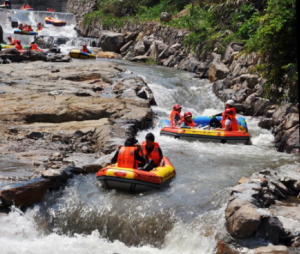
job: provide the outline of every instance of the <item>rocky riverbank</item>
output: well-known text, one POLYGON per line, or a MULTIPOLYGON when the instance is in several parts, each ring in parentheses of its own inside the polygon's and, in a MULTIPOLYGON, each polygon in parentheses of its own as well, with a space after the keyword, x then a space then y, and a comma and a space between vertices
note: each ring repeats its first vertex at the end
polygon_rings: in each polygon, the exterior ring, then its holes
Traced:
POLYGON ((227 230, 231 236, 224 241, 219 242, 218 248, 220 253, 228 252, 229 253, 299 253, 300 249, 300 172, 298 164, 294 166, 286 166, 282 167, 278 170, 273 170, 269 168, 253 174, 249 177, 244 177, 239 180, 237 185, 232 188, 231 194, 225 212, 227 230))
POLYGON ((8 207, 14 203, 19 206, 27 206, 39 201, 47 190, 59 188, 73 173, 96 172, 104 165, 89 165, 102 156, 113 152, 117 145, 121 145, 127 136, 135 135, 138 129, 149 128, 152 124, 152 113, 150 105, 156 105, 152 92, 142 78, 133 76, 115 64, 96 62, 50 63, 37 61, 29 63, 2 65, 0 72, 0 105, 1 109, 0 120, 0 153, 7 159, 12 158, 20 163, 24 163, 24 170, 20 170, 13 175, 6 175, 0 169, 0 181, 13 182, 19 182, 23 184, 13 184, 0 191, 1 208, 8 207))

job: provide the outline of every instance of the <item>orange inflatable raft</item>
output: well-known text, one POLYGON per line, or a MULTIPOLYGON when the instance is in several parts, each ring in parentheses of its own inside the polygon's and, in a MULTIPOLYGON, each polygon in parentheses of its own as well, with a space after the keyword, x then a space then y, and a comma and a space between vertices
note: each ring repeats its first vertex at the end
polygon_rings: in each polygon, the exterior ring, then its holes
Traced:
POLYGON ((168 158, 164 157, 165 165, 155 168, 149 172, 144 170, 128 168, 122 168, 117 166, 117 164, 113 165, 110 165, 99 170, 96 177, 101 183, 103 188, 108 189, 115 189, 130 192, 142 192, 160 188, 168 186, 170 183, 172 178, 176 175, 176 171, 171 163, 168 158))

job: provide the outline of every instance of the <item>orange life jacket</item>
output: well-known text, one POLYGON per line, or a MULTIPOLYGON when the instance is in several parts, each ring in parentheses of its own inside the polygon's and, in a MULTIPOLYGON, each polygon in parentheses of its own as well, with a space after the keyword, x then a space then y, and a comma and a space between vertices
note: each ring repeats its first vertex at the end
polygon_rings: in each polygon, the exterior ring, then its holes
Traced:
POLYGON ((28 3, 26 7, 28 10, 30 7, 28 3))
POLYGON ((136 152, 137 147, 121 147, 119 150, 118 158, 117 163, 118 163, 118 167, 131 168, 136 169, 138 168, 138 164, 136 160, 135 162, 134 156, 135 150, 136 152))
POLYGON ((10 45, 14 45, 18 42, 14 39, 13 38, 9 39, 9 41, 10 45))
POLYGON ((222 128, 225 128, 225 123, 227 119, 230 119, 231 121, 231 127, 229 131, 238 131, 239 129, 237 121, 235 117, 234 116, 230 116, 229 115, 225 116, 225 119, 223 119, 220 121, 222 125, 222 128))
POLYGON ((82 48, 81 51, 85 53, 89 53, 87 47, 86 49, 82 48))
POLYGON ((33 29, 28 27, 27 30, 27 31, 31 32, 29 31, 33 31, 33 29))
POLYGON ((148 160, 151 159, 152 159, 156 167, 157 165, 158 167, 161 158, 159 154, 159 144, 156 142, 153 143, 154 147, 151 153, 152 154, 147 154, 146 146, 146 142, 143 142, 141 148, 142 152, 148 160))
POLYGON ((20 44, 16 44, 15 46, 18 50, 22 50, 23 48, 24 47, 20 44))
POLYGON ((22 24, 21 26, 20 24, 18 27, 19 30, 22 30, 23 28, 22 24))
MULTIPOLYGON (((236 109, 233 107, 229 108, 227 108, 233 111, 233 116, 235 119, 236 115, 236 109)), ((222 114, 222 120, 226 119, 225 118, 225 110, 222 114)))
POLYGON ((30 44, 31 48, 31 50, 37 50, 38 48, 36 44, 30 44))
POLYGON ((42 25, 38 25, 38 30, 42 30, 42 25))
POLYGON ((21 9, 26 9, 26 6, 22 6, 21 9))
POLYGON ((193 120, 190 121, 192 122, 189 122, 184 119, 182 120, 180 126, 184 121, 188 126, 192 127, 196 127, 196 126, 193 120))
POLYGON ((172 127, 176 127, 175 120, 175 115, 178 115, 180 118, 182 122, 182 120, 183 118, 178 111, 173 110, 170 115, 170 122, 172 127))

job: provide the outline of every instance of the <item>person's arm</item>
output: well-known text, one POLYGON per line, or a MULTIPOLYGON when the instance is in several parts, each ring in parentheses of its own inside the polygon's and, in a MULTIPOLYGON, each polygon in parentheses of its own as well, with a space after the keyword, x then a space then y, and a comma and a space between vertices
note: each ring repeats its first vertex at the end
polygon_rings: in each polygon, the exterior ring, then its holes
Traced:
POLYGON ((178 127, 180 125, 181 121, 181 120, 180 116, 176 114, 174 117, 174 121, 175 127, 178 127))
POLYGON ((225 122, 225 128, 218 128, 214 129, 217 130, 230 131, 231 129, 231 127, 232 123, 230 119, 227 119, 225 122))
POLYGON ((92 54, 91 50, 88 49, 88 53, 91 54, 92 54))
POLYGON ((158 151, 160 156, 160 160, 159 165, 162 166, 166 163, 164 163, 163 154, 161 149, 159 146, 158 151))
POLYGON ((190 128, 190 126, 189 126, 183 121, 180 127, 181 128, 190 128))
POLYGON ((142 150, 138 149, 137 149, 134 154, 135 161, 136 159, 138 161, 142 164, 146 164, 146 161, 144 157, 139 154, 139 152, 142 150))
POLYGON ((213 115, 213 117, 220 116, 222 116, 223 113, 221 113, 213 115))
POLYGON ((119 149, 117 149, 117 150, 112 159, 111 158, 111 163, 114 164, 117 162, 119 151, 119 149))

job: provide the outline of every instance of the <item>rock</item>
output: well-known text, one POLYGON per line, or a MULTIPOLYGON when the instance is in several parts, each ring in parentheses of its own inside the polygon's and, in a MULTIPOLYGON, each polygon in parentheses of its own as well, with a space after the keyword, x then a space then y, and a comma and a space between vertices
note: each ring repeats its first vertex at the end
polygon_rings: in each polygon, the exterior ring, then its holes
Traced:
POLYGON ((177 53, 178 53, 181 47, 181 44, 177 43, 175 44, 170 47, 164 48, 166 49, 162 51, 158 57, 159 59, 168 58, 168 57, 177 53))
POLYGON ((73 59, 70 56, 66 55, 62 55, 58 54, 52 55, 48 54, 48 61, 51 62, 69 62, 73 59))
POLYGON ((216 247, 216 254, 239 254, 238 251, 234 250, 234 247, 232 247, 225 241, 219 241, 216 247))
POLYGON ((1 189, 0 194, 0 198, 5 206, 10 206, 14 205, 18 207, 23 207, 30 206, 39 202, 40 202, 46 193, 50 188, 51 184, 49 179, 37 178, 30 181, 23 183, 15 184, 7 186, 1 189))
POLYGON ((213 60, 210 64, 209 71, 209 78, 210 82, 214 82, 214 81, 226 78, 227 74, 228 76, 229 71, 228 67, 223 63, 221 61, 221 56, 217 54, 213 53, 212 52, 213 60))
POLYGON ((263 118, 259 121, 258 126, 261 128, 270 130, 272 128, 273 122, 272 118, 263 118))
POLYGON ((245 106, 243 104, 239 103, 235 103, 236 114, 237 113, 244 113, 246 110, 245 106))
POLYGON ((45 62, 47 61, 47 57, 44 52, 37 51, 33 50, 28 50, 23 53, 22 52, 22 56, 25 56, 28 60, 33 61, 45 61, 45 62))
POLYGON ((134 43, 132 40, 126 43, 126 44, 122 46, 120 50, 121 54, 125 52, 129 49, 129 47, 134 45, 134 43))
POLYGON ((65 186, 66 183, 68 178, 70 178, 70 174, 69 176, 64 170, 48 169, 48 170, 43 171, 42 176, 43 178, 50 179, 51 183, 50 190, 57 190, 65 186))
POLYGON ((63 156, 60 152, 55 152, 57 153, 53 153, 49 159, 51 161, 62 161, 64 157, 63 156))
POLYGON ((293 189, 298 192, 300 191, 300 181, 299 180, 297 181, 293 184, 293 189))
POLYGON ((244 103, 244 104, 246 108, 246 114, 250 115, 254 115, 259 116, 263 115, 266 109, 270 104, 270 101, 266 99, 259 97, 258 98, 256 94, 250 94, 252 95, 248 96, 244 103))
POLYGON ((284 116, 288 114, 292 107, 292 105, 293 104, 289 103, 281 107, 276 110, 272 117, 273 121, 274 126, 275 125, 278 125, 283 120, 284 116))
POLYGON ((103 169, 103 166, 99 164, 88 164, 83 166, 84 173, 97 173, 102 167, 103 169))
POLYGON ((288 153, 290 153, 296 150, 296 151, 298 150, 299 151, 300 144, 299 137, 299 124, 290 129, 286 131, 285 131, 281 139, 280 143, 278 147, 278 151, 281 152, 285 151, 288 153))
POLYGON ((249 237, 254 234, 255 230, 256 231, 260 224, 260 215, 251 207, 247 205, 243 205, 230 217, 229 218, 226 225, 227 227, 228 232, 233 236, 239 238, 244 238, 249 237))
POLYGON ((1 24, 0 27, 0 43, 3 43, 3 30, 1 24))
POLYGON ((18 129, 14 127, 10 127, 7 129, 7 133, 12 134, 18 134, 18 129))
POLYGON ((130 32, 126 34, 124 38, 126 44, 127 43, 130 41, 134 41, 138 35, 140 33, 136 32, 131 32, 133 33, 130 32))
POLYGON ((132 62, 145 62, 150 58, 148 56, 144 55, 139 55, 141 56, 137 56, 131 59, 132 62))
POLYGON ((51 46, 49 50, 49 52, 58 54, 62 52, 61 51, 59 47, 57 46, 51 46))
POLYGON ((288 189, 285 185, 278 181, 271 180, 270 182, 275 185, 277 189, 279 189, 282 194, 286 195, 288 193, 288 189))
POLYGON ((41 139, 44 137, 44 134, 40 132, 31 132, 28 136, 27 134, 27 138, 34 139, 34 140, 41 139))
POLYGON ((123 58, 124 60, 131 61, 134 57, 134 47, 132 46, 130 46, 126 54, 123 58))
POLYGON ((225 216, 227 220, 228 220, 230 216, 231 216, 239 209, 244 205, 248 205, 251 206, 250 203, 245 200, 241 199, 234 199, 233 201, 229 202, 226 208, 225 212, 225 216))
POLYGON ((124 38, 123 34, 119 33, 117 33, 105 30, 102 30, 99 35, 100 42, 98 43, 101 45, 99 45, 102 49, 104 51, 112 51, 118 53, 120 52, 120 48, 123 46, 124 42, 124 38))
POLYGON ((100 51, 96 56, 96 57, 101 58, 105 58, 114 59, 112 58, 118 59, 122 59, 122 56, 121 55, 114 52, 105 51, 104 53, 104 51, 100 51))
POLYGON ((162 12, 160 17, 160 21, 163 22, 168 22, 172 20, 172 15, 170 13, 166 12, 162 12))
POLYGON ((286 116, 285 120, 284 129, 288 130, 289 129, 293 127, 298 124, 299 124, 299 114, 295 113, 290 113, 286 116))
POLYGON ((10 48, 3 51, 0 51, 0 58, 1 58, 6 61, 8 60, 12 62, 21 62, 25 60, 27 58, 20 54, 20 52, 15 48, 10 48))
POLYGON ((158 53, 158 48, 155 42, 153 42, 150 47, 149 52, 150 50, 149 58, 153 60, 153 61, 157 61, 159 52, 158 53))
POLYGON ((134 55, 136 56, 140 56, 145 54, 146 53, 145 48, 144 42, 143 41, 139 41, 134 47, 134 55))
POLYGON ((284 231, 282 222, 276 217, 270 217, 268 218, 262 219, 259 227, 256 232, 256 236, 274 244, 278 244, 280 236, 284 231))
POLYGON ((253 248, 254 254, 289 254, 289 251, 287 247, 282 245, 278 245, 274 246, 272 245, 267 246, 261 247, 254 249, 253 248))

